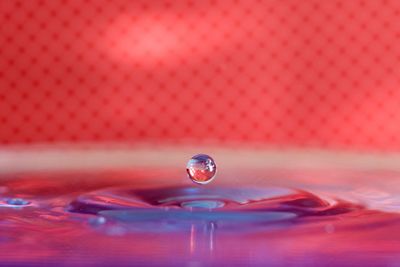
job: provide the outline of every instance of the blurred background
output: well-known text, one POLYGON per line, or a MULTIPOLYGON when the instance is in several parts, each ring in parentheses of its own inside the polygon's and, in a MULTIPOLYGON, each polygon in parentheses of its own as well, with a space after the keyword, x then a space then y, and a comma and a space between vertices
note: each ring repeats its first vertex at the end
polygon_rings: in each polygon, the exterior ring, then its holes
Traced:
POLYGON ((246 147, 273 149, 327 150, 390 153, 400 151, 400 0, 334 0, 330 1, 310 0, 222 0, 218 1, 170 0, 101 1, 97 0, 42 0, 20 1, 0 1, 0 143, 5 150, 10 147, 41 144, 67 147, 74 144, 165 145, 173 146, 246 147))

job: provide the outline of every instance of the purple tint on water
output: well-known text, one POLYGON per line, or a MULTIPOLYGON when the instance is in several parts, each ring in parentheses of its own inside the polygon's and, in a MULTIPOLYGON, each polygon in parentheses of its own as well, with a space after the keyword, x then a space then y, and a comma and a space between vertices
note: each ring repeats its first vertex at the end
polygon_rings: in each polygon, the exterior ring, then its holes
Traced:
MULTIPOLYGON (((3 185, 9 189, 0 200, 1 218, 1 228, 0 243, 2 247, 0 263, 6 266, 37 266, 61 264, 65 266, 272 266, 312 266, 324 264, 331 266, 395 266, 400 260, 400 216, 398 211, 399 201, 395 194, 364 189, 353 190, 349 187, 336 187, 330 182, 325 188, 336 190, 335 194, 320 193, 324 185, 321 181, 307 185, 309 190, 301 190, 279 186, 263 185, 251 186, 252 177, 248 176, 245 184, 200 187, 194 186, 180 186, 172 183, 160 185, 166 178, 152 172, 132 174, 125 180, 118 174, 104 175, 101 180, 97 175, 80 174, 61 177, 55 176, 4 180, 3 185), (390 212, 369 207, 378 206, 390 208, 390 212), (355 197, 364 197, 361 202, 355 197)), ((292 180, 292 184, 300 182, 292 180)))

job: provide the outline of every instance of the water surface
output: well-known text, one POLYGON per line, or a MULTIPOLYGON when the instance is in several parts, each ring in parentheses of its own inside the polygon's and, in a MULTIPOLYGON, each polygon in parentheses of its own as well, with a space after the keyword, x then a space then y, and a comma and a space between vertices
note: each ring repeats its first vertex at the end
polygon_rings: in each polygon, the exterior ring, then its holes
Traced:
POLYGON ((178 170, 137 170, 124 172, 82 173, 61 173, 4 175, 0 198, 1 219, 0 250, 1 264, 7 266, 35 266, 47 264, 65 266, 297 266, 400 266, 400 203, 397 190, 399 183, 398 174, 393 172, 344 172, 336 173, 328 170, 320 172, 273 170, 228 173, 213 184, 198 187, 183 177, 178 170))

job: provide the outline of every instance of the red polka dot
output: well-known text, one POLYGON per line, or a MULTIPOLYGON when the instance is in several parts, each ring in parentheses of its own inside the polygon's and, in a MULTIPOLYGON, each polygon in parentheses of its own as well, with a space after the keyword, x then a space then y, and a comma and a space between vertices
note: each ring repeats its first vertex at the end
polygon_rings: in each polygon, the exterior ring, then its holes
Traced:
POLYGON ((275 145, 388 150, 400 150, 400 95, 395 88, 399 87, 400 52, 398 20, 400 2, 379 0, 373 5, 368 1, 323 1, 307 0, 300 3, 285 0, 279 5, 266 1, 217 1, 202 2, 185 0, 179 5, 172 1, 142 1, 98 3, 94 1, 69 1, 53 2, 34 0, 29 2, 21 1, 8 1, 0 11, 0 22, 4 30, 0 38, 0 104, 2 128, 0 132, 0 143, 55 142, 139 142, 151 140, 204 143, 217 141, 221 144, 262 142, 275 145))

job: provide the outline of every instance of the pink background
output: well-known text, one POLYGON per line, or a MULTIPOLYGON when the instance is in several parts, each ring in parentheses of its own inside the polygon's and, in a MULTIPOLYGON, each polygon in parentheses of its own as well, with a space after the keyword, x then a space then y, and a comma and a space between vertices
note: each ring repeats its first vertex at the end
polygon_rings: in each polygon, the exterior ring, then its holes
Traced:
POLYGON ((0 144, 76 142, 158 142, 200 144, 259 144, 284 146, 393 151, 400 151, 400 0, 334 0, 330 1, 310 0, 282 0, 200 1, 188 0, 120 1, 70 0, 58 1, 46 0, 12 1, 0 1, 0 144))

